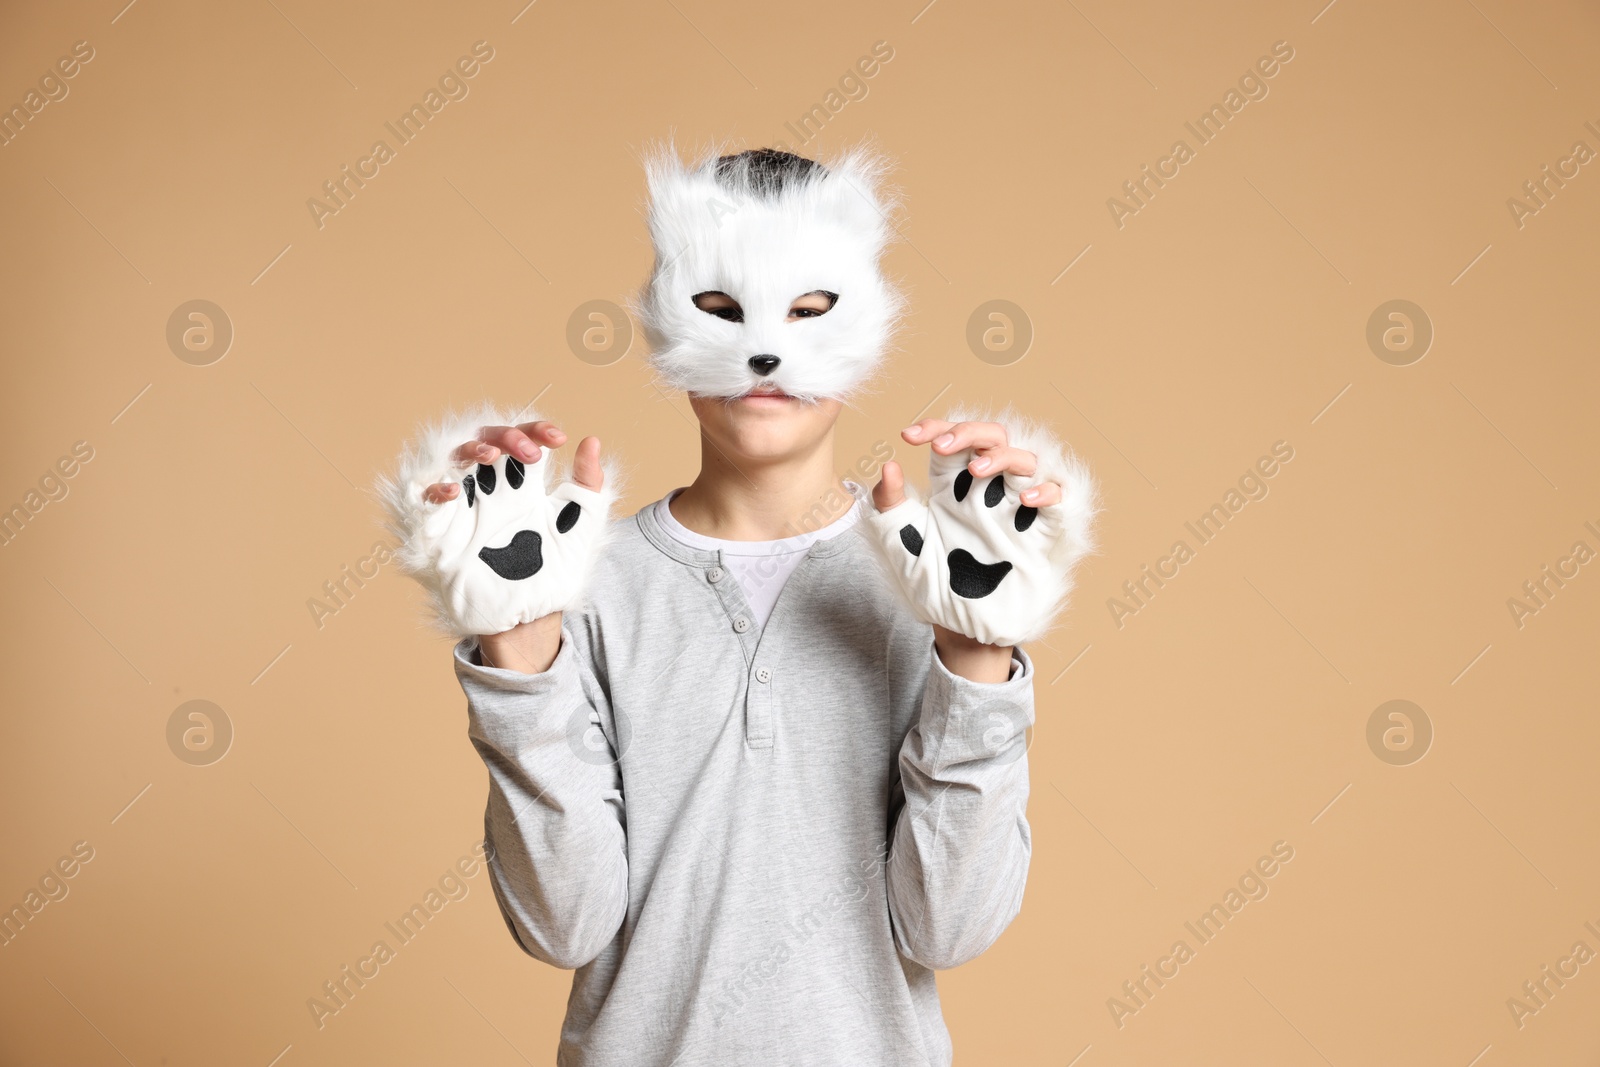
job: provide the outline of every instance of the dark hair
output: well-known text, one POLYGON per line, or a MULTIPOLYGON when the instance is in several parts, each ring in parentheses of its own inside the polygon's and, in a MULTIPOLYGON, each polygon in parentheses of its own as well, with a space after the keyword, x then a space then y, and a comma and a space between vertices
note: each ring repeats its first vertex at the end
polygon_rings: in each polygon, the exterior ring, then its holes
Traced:
POLYGON ((792 184, 801 184, 827 174, 827 169, 815 161, 789 152, 770 148, 761 148, 721 157, 716 162, 715 177, 720 185, 732 192, 741 192, 767 199, 775 198, 792 184))

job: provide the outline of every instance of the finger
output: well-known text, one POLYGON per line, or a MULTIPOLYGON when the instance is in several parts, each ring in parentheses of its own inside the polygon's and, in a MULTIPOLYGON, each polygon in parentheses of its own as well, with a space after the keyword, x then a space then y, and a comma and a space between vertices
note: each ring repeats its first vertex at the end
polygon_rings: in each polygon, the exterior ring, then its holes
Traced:
POLYGON ((908 442, 920 444, 930 441, 943 434, 956 424, 938 418, 926 418, 914 423, 901 431, 902 435, 908 442))
POLYGON ((566 439, 566 434, 548 420, 541 420, 516 427, 502 426, 483 427, 479 437, 458 447, 453 454, 454 460, 461 465, 493 464, 505 450, 528 462, 535 461, 539 454, 537 444, 559 447, 566 439))
POLYGON ((1022 477, 1030 477, 1037 471, 1037 458, 1032 452, 1014 447, 1005 446, 978 450, 978 454, 968 464, 968 470, 974 474, 983 476, 1001 473, 1010 472, 1022 477))
POLYGON ((905 500, 903 472, 896 461, 890 460, 885 463, 881 470, 882 477, 873 490, 874 504, 880 512, 889 510, 905 500))
POLYGON ((522 424, 515 427, 536 443, 554 448, 558 447, 566 441, 567 435, 552 422, 544 420, 522 424))
POLYGON ((521 428, 509 426, 486 426, 481 435, 481 440, 492 448, 497 449, 528 463, 536 462, 541 454, 538 446, 521 428))
POLYGON ((979 449, 1001 447, 1006 447, 1009 443, 1007 431, 1002 424, 989 422, 961 422, 947 425, 932 438, 933 451, 938 454, 947 455, 970 447, 979 449))
POLYGON ((457 483, 434 483, 425 488, 423 495, 424 502, 438 504, 454 499, 459 495, 460 487, 457 483))
POLYGON ((591 490, 598 491, 603 487, 604 475, 600 460, 601 444, 599 437, 590 436, 581 440, 575 453, 573 465, 573 479, 578 485, 591 490))
POLYGON ((460 445, 452 454, 453 459, 459 464, 465 466, 481 463, 486 464, 492 463, 500 456, 500 450, 487 444, 478 438, 460 445))
POLYGON ((1060 484, 1053 482, 1044 482, 1022 492, 1021 499, 1024 504, 1031 507, 1044 507, 1060 503, 1062 499, 1062 490, 1060 484))

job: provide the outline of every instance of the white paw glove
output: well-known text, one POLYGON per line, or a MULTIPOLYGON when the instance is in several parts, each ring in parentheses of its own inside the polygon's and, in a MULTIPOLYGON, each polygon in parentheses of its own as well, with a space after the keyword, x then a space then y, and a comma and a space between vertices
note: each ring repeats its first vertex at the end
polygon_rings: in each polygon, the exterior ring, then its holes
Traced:
POLYGON ((992 645, 1010 646, 1036 640, 1046 634, 1070 592, 1074 565, 1093 549, 1092 524, 1098 509, 1097 488, 1086 466, 1043 426, 1017 415, 1009 406, 998 415, 977 414, 963 407, 945 416, 949 422, 996 422, 1006 427, 1009 445, 1036 454, 1036 473, 1026 478, 1009 471, 999 475, 975 476, 965 469, 976 453, 971 447, 946 456, 930 450, 929 501, 922 502, 907 481, 904 501, 882 512, 869 506, 865 532, 910 607, 919 618, 992 645), (1061 502, 1037 508, 1021 504, 1020 492, 1046 481, 1062 486, 1061 502))
POLYGON ((515 415, 486 405, 427 428, 404 450, 395 473, 380 479, 377 487, 388 512, 388 527, 402 542, 396 554, 401 568, 429 591, 440 627, 455 636, 497 634, 556 611, 575 606, 581 598, 593 562, 608 536, 611 505, 620 493, 620 472, 615 462, 602 460, 603 486, 594 491, 566 479, 566 470, 557 470, 551 450, 543 445, 538 460, 526 464, 504 453, 490 465, 462 464, 453 457, 457 447, 480 437, 482 428, 539 421, 531 411, 515 415), (434 504, 423 499, 425 487, 437 482, 461 484, 462 490, 451 500, 434 504))

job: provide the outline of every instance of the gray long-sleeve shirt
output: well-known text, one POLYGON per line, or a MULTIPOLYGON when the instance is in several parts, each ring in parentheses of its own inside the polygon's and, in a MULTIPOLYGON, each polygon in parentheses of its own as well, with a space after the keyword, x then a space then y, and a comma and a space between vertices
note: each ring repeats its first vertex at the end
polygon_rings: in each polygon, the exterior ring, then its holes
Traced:
POLYGON ((940 1009, 933 970, 956 966, 984 952, 1020 910, 1031 848, 1025 730, 1033 723, 1033 665, 1018 647, 1008 682, 977 683, 949 672, 933 649, 932 631, 899 602, 857 528, 815 544, 790 577, 764 630, 756 631, 740 589, 712 551, 670 539, 648 506, 618 523, 595 568, 584 607, 564 613, 562 646, 548 671, 529 675, 481 666, 472 638, 457 644, 454 665, 468 700, 470 737, 490 771, 486 827, 493 889, 509 928, 526 952, 554 966, 576 969, 556 1062, 563 1067, 736 1067, 777 1064, 948 1067, 953 1051, 940 1009))

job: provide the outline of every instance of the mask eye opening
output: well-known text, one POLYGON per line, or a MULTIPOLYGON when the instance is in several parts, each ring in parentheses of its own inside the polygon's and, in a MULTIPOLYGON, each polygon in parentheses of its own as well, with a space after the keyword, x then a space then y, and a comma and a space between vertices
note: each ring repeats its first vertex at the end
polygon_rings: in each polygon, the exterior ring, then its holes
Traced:
POLYGON ((808 292, 796 298, 790 308, 789 317, 793 319, 815 318, 823 315, 832 310, 838 299, 838 294, 821 289, 808 292), (826 307, 801 306, 802 302, 810 298, 823 298, 826 302, 826 307))
POLYGON ((731 322, 739 323, 744 321, 742 308, 735 299, 722 291, 710 290, 693 295, 692 300, 697 308, 707 313, 731 322))

